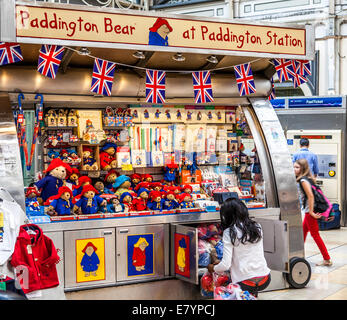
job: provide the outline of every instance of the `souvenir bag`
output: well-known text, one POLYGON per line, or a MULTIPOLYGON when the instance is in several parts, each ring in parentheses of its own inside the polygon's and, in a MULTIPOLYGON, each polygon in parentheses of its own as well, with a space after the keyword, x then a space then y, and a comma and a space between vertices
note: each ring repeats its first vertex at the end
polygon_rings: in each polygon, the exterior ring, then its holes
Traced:
MULTIPOLYGON (((319 186, 315 185, 312 181, 312 180, 305 177, 303 177, 300 181, 301 183, 301 180, 305 180, 309 182, 311 184, 312 190, 314 197, 314 212, 316 213, 320 213, 324 219, 328 219, 333 206, 326 196, 323 193, 319 186)), ((306 196, 304 202, 304 208, 306 205, 306 200, 307 202, 306 196)), ((302 188, 301 184, 300 182, 300 186, 301 188, 303 193, 305 194, 303 189, 302 188)))

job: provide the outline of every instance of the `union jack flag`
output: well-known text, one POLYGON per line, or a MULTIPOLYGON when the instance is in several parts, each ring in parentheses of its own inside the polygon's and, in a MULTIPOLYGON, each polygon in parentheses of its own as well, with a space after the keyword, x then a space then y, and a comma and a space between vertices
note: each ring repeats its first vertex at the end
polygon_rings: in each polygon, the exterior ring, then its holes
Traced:
POLYGON ((64 47, 55 45, 42 45, 41 49, 40 50, 38 62, 38 72, 47 77, 54 79, 56 78, 56 74, 57 72, 63 56, 64 51, 64 47))
POLYGON ((113 83, 115 68, 116 64, 108 61, 96 58, 94 64, 93 72, 92 77, 91 92, 104 95, 111 96, 112 87, 113 83))
POLYGON ((0 42, 0 65, 12 64, 13 63, 19 62, 23 60, 23 57, 21 52, 20 45, 17 43, 12 43, 0 42))
POLYGON ((311 65, 309 60, 295 60, 296 69, 296 73, 299 73, 300 75, 305 77, 306 76, 311 75, 311 65))
POLYGON ((269 96, 268 99, 271 100, 275 99, 277 97, 275 96, 274 83, 273 78, 271 78, 271 91, 269 96))
POLYGON ((290 80, 294 77, 295 73, 295 65, 293 64, 293 60, 283 59, 274 59, 275 68, 277 72, 278 77, 280 82, 282 82, 290 80))
POLYGON ((146 102, 151 103, 161 103, 159 104, 165 103, 165 88, 166 72, 162 71, 152 70, 146 70, 146 102))
POLYGON ((307 80, 307 79, 299 73, 299 68, 301 68, 297 66, 295 60, 292 60, 292 65, 296 72, 295 72, 292 81, 293 79, 293 87, 296 88, 300 86, 302 84, 308 81, 307 80))
POLYGON ((193 83, 195 102, 196 103, 207 103, 212 102, 214 101, 213 97, 211 79, 210 75, 210 71, 197 71, 199 72, 194 72, 192 73, 193 83))
POLYGON ((234 67, 235 75, 237 84, 240 95, 241 96, 248 95, 252 93, 255 93, 256 91, 255 85, 250 63, 246 63, 244 64, 238 65, 234 67))

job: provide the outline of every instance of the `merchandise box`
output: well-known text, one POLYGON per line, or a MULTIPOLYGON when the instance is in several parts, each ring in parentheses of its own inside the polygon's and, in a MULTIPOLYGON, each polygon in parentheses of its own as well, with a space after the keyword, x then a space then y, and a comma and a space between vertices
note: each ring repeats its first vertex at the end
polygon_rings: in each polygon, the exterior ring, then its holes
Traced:
POLYGON ((200 170, 196 170, 194 174, 193 173, 192 175, 190 170, 182 170, 181 173, 181 184, 189 184, 193 183, 193 184, 197 183, 200 184, 202 180, 201 172, 200 170))

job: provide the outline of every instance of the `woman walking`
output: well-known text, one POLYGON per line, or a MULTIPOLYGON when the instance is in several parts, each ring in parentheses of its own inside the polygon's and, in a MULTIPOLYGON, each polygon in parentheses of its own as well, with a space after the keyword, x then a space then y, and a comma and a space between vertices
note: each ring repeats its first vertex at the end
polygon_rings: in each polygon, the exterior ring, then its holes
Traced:
POLYGON ((294 166, 294 171, 296 176, 296 180, 300 186, 299 190, 301 195, 301 205, 302 211, 305 215, 303 223, 303 227, 304 243, 308 232, 310 232, 312 237, 316 243, 322 255, 324 260, 322 262, 315 264, 318 266, 331 266, 332 262, 330 256, 324 243, 319 233, 318 219, 322 218, 320 213, 314 213, 314 196, 311 184, 315 184, 315 179, 310 171, 309 165, 306 159, 300 159, 295 161, 294 166))

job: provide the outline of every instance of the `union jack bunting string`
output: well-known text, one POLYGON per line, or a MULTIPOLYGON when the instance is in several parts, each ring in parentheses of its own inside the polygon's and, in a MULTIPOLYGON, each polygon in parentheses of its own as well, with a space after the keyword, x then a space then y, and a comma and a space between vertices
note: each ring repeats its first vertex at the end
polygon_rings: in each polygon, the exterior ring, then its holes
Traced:
POLYGON ((62 58, 64 53, 64 47, 55 45, 42 45, 39 56, 38 63, 38 72, 47 77, 54 79, 56 78, 56 74, 58 70, 62 58))
POLYGON ((302 84, 308 81, 307 80, 307 79, 299 73, 299 68, 301 68, 297 66, 295 60, 292 60, 292 64, 294 69, 295 67, 295 72, 292 80, 293 82, 293 87, 296 88, 300 86, 302 84))
POLYGON ((275 96, 274 83, 273 78, 271 78, 271 91, 269 96, 268 99, 271 100, 275 99, 277 97, 275 96))
POLYGON ((282 59, 273 59, 275 67, 278 77, 279 81, 282 82, 290 80, 294 77, 296 67, 295 69, 295 65, 291 62, 294 60, 282 59))
POLYGON ((296 73, 297 73, 302 76, 307 76, 311 75, 311 65, 309 60, 295 60, 296 69, 296 73))
POLYGON ((18 43, 10 43, 0 42, 0 65, 3 65, 10 64, 22 61, 23 59, 20 46, 18 43))
POLYGON ((197 72, 193 72, 192 74, 195 103, 209 103, 214 101, 213 96, 211 80, 210 72, 208 71, 201 71, 197 72))
POLYGON ((93 92, 102 95, 111 96, 113 82, 115 69, 116 64, 105 60, 99 59, 95 59, 92 77, 91 92, 93 92))
POLYGON ((161 103, 159 104, 165 103, 165 90, 166 72, 162 71, 152 70, 146 70, 146 102, 149 103, 161 103))
POLYGON ((234 67, 235 75, 237 84, 240 95, 241 96, 248 95, 256 92, 253 75, 252 72, 250 63, 246 63, 244 64, 238 65, 234 67))

